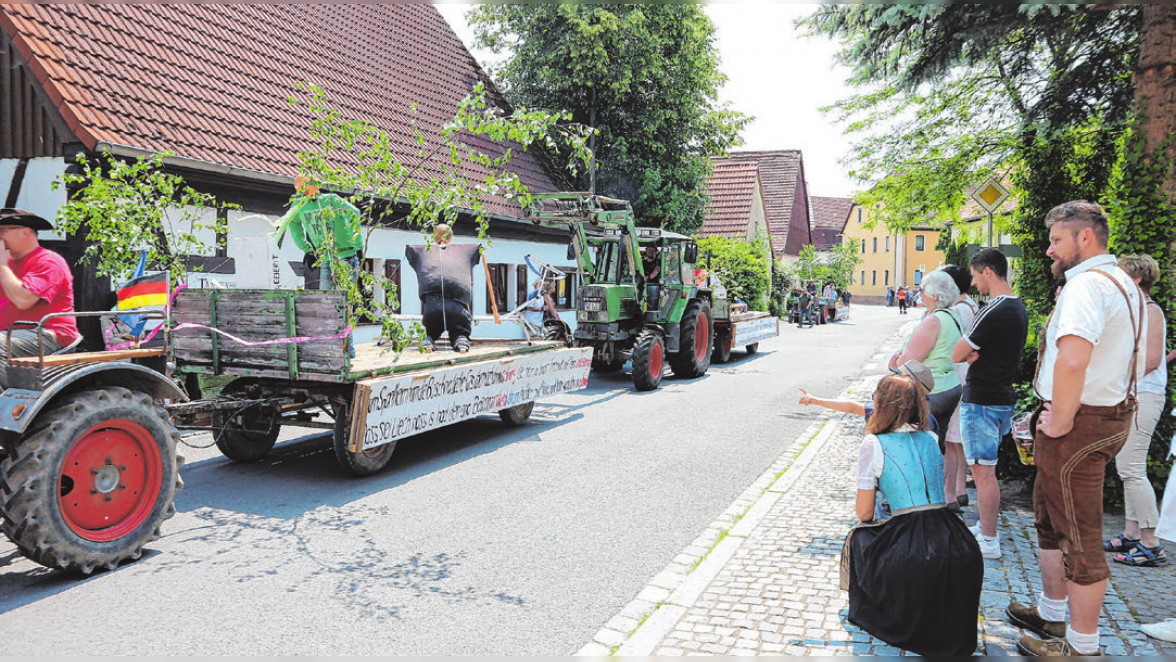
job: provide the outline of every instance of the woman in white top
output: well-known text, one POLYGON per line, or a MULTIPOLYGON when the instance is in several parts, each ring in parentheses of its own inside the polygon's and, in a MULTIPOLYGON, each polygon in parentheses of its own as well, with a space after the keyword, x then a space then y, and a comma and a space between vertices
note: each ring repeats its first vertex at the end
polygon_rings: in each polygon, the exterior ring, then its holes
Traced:
POLYGON ((1167 371, 1164 363, 1166 348, 1166 323, 1163 312, 1150 296, 1150 289, 1160 275, 1157 262, 1150 255, 1133 255, 1120 257, 1119 266, 1138 284, 1145 295, 1147 314, 1145 332, 1145 374, 1137 382, 1139 409, 1132 419, 1129 438, 1115 458, 1116 469, 1123 482, 1126 520, 1122 534, 1104 542, 1104 550, 1115 553, 1114 560, 1121 564, 1151 567, 1166 564, 1167 558, 1155 532, 1159 517, 1155 493, 1147 477, 1147 456, 1155 426, 1162 412, 1166 396, 1167 371))

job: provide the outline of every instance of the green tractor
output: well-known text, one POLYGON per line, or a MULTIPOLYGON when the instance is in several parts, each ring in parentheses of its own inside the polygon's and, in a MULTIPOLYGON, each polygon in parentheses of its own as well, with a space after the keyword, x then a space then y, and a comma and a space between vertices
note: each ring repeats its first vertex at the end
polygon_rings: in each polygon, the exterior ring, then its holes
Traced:
POLYGON ((632 362, 632 377, 637 390, 652 390, 658 388, 666 362, 678 377, 695 378, 705 374, 710 365, 714 342, 713 293, 703 284, 696 283, 697 244, 691 237, 655 228, 637 228, 629 202, 586 193, 534 194, 527 218, 538 224, 569 227, 572 235, 568 259, 575 259, 584 279, 576 309, 578 327, 574 334, 575 345, 594 347, 592 368, 600 372, 618 371, 629 358, 632 362))

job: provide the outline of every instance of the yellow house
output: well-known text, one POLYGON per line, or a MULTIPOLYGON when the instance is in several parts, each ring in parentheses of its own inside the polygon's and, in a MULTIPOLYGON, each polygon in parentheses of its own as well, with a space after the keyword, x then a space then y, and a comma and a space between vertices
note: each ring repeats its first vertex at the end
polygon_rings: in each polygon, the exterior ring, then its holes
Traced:
POLYGON ((870 220, 869 210, 855 204, 851 211, 843 236, 844 242, 856 247, 863 261, 855 269, 849 290, 855 302, 870 303, 885 303, 887 287, 920 285, 923 275, 943 265, 945 253, 937 248, 942 229, 929 227, 915 227, 902 234, 892 233, 879 223, 871 230, 862 226, 870 220))

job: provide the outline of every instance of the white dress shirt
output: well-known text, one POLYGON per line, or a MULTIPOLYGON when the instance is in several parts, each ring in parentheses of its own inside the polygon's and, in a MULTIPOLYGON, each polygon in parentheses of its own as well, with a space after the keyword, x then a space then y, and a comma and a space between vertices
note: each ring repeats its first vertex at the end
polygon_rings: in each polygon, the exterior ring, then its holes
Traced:
MULTIPOLYGON (((1080 400, 1081 404, 1093 406, 1114 406, 1126 399, 1130 377, 1130 361, 1134 348, 1137 329, 1146 324, 1146 318, 1140 319, 1141 292, 1130 277, 1118 266, 1114 255, 1103 254, 1086 260, 1066 272, 1066 282, 1046 332, 1046 344, 1035 386, 1038 393, 1045 400, 1052 400, 1053 374, 1058 352, 1057 339, 1071 334, 1086 339, 1094 345, 1080 400), (1100 274, 1092 273, 1093 268, 1103 271, 1115 278, 1127 293, 1131 305, 1111 280, 1100 274)), ((1137 379, 1144 375, 1145 348, 1141 346, 1137 358, 1137 379)), ((1144 345, 1145 326, 1140 341, 1144 345)))

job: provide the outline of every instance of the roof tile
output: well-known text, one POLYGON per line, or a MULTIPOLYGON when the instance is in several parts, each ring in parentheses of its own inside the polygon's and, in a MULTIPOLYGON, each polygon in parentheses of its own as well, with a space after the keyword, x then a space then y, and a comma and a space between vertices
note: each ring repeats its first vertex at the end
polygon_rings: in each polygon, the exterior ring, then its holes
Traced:
MULTIPOLYGON (((425 137, 436 144, 441 126, 453 116, 459 102, 484 75, 435 7, 427 4, 272 4, 165 3, 101 4, 7 4, 0 6, 6 30, 26 55, 40 64, 46 89, 80 139, 90 148, 103 141, 149 150, 171 149, 179 156, 291 176, 298 171, 297 153, 312 148, 307 111, 287 104, 297 82, 314 82, 323 88, 330 100, 352 118, 365 119, 389 132, 398 159, 411 160, 418 150, 409 126, 418 121, 425 137), (421 111, 413 116, 408 105, 417 101, 421 111)), ((567 186, 542 152, 517 150, 516 170, 532 190, 549 191, 567 186)), ((498 198, 488 201, 491 212, 518 216, 518 205, 498 198)), ((434 163, 421 174, 426 178, 441 174, 434 163)), ((470 174, 480 180, 486 173, 478 166, 470 174)))
POLYGON ((711 159, 717 168, 723 162, 754 162, 758 165, 768 228, 773 254, 782 256, 789 249, 798 252, 798 246, 807 242, 808 237, 791 237, 793 208, 802 170, 802 158, 800 150, 776 150, 772 151, 751 151, 733 152, 729 156, 711 159))

